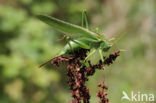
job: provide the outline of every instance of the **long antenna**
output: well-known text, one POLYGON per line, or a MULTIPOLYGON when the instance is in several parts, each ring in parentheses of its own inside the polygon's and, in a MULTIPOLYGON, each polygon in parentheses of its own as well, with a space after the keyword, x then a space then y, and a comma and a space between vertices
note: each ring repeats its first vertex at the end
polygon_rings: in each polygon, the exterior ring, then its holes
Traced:
POLYGON ((113 45, 118 41, 126 34, 130 31, 131 31, 137 27, 139 25, 140 25, 145 18, 145 17, 141 19, 142 20, 138 20, 140 21, 135 24, 130 26, 129 26, 127 30, 124 31, 119 34, 118 33, 118 37, 114 39, 116 40, 113 41, 113 45))

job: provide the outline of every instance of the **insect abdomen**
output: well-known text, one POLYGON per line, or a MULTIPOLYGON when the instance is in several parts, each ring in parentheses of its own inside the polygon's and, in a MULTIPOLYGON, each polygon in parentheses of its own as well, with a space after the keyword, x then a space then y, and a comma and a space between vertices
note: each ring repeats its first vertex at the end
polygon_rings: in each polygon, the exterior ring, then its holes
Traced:
POLYGON ((66 54, 67 53, 72 52, 72 50, 75 51, 81 48, 79 45, 71 41, 70 42, 71 46, 70 48, 69 44, 66 44, 64 48, 60 53, 59 56, 62 55, 66 54), (71 47, 72 47, 72 48, 71 49, 71 47))

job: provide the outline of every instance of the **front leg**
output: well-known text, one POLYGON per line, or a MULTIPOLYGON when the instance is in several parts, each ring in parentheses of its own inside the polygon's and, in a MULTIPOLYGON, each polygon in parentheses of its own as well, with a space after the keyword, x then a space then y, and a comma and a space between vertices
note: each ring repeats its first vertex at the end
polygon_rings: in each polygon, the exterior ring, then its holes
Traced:
POLYGON ((66 39, 67 43, 69 46, 72 52, 74 52, 73 48, 70 42, 71 40, 68 36, 66 39))
POLYGON ((96 49, 92 50, 94 51, 91 51, 85 59, 85 61, 90 57, 96 52, 96 49))
POLYGON ((102 62, 104 62, 102 51, 102 49, 99 49, 99 51, 102 62))

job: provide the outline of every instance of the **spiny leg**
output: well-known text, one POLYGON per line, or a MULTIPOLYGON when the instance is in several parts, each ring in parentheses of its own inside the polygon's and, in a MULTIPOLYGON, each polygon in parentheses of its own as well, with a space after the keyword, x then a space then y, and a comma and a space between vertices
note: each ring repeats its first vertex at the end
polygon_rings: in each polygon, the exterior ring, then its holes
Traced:
POLYGON ((102 49, 99 49, 99 51, 102 62, 104 62, 102 51, 102 49))
POLYGON ((93 49, 93 51, 91 51, 85 59, 85 61, 90 57, 96 52, 96 49, 93 49))

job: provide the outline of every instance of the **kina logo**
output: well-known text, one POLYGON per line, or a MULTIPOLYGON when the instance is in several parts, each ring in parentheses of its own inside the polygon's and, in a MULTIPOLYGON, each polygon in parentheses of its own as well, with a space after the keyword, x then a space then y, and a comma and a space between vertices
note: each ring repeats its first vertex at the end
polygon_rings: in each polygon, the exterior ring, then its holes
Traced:
POLYGON ((145 93, 141 93, 141 92, 134 93, 134 91, 131 91, 130 95, 129 95, 124 91, 122 91, 122 95, 123 95, 121 99, 122 100, 134 101, 145 102, 145 101, 148 102, 152 101, 150 102, 154 101, 154 94, 152 93, 147 93, 149 94, 145 93))

